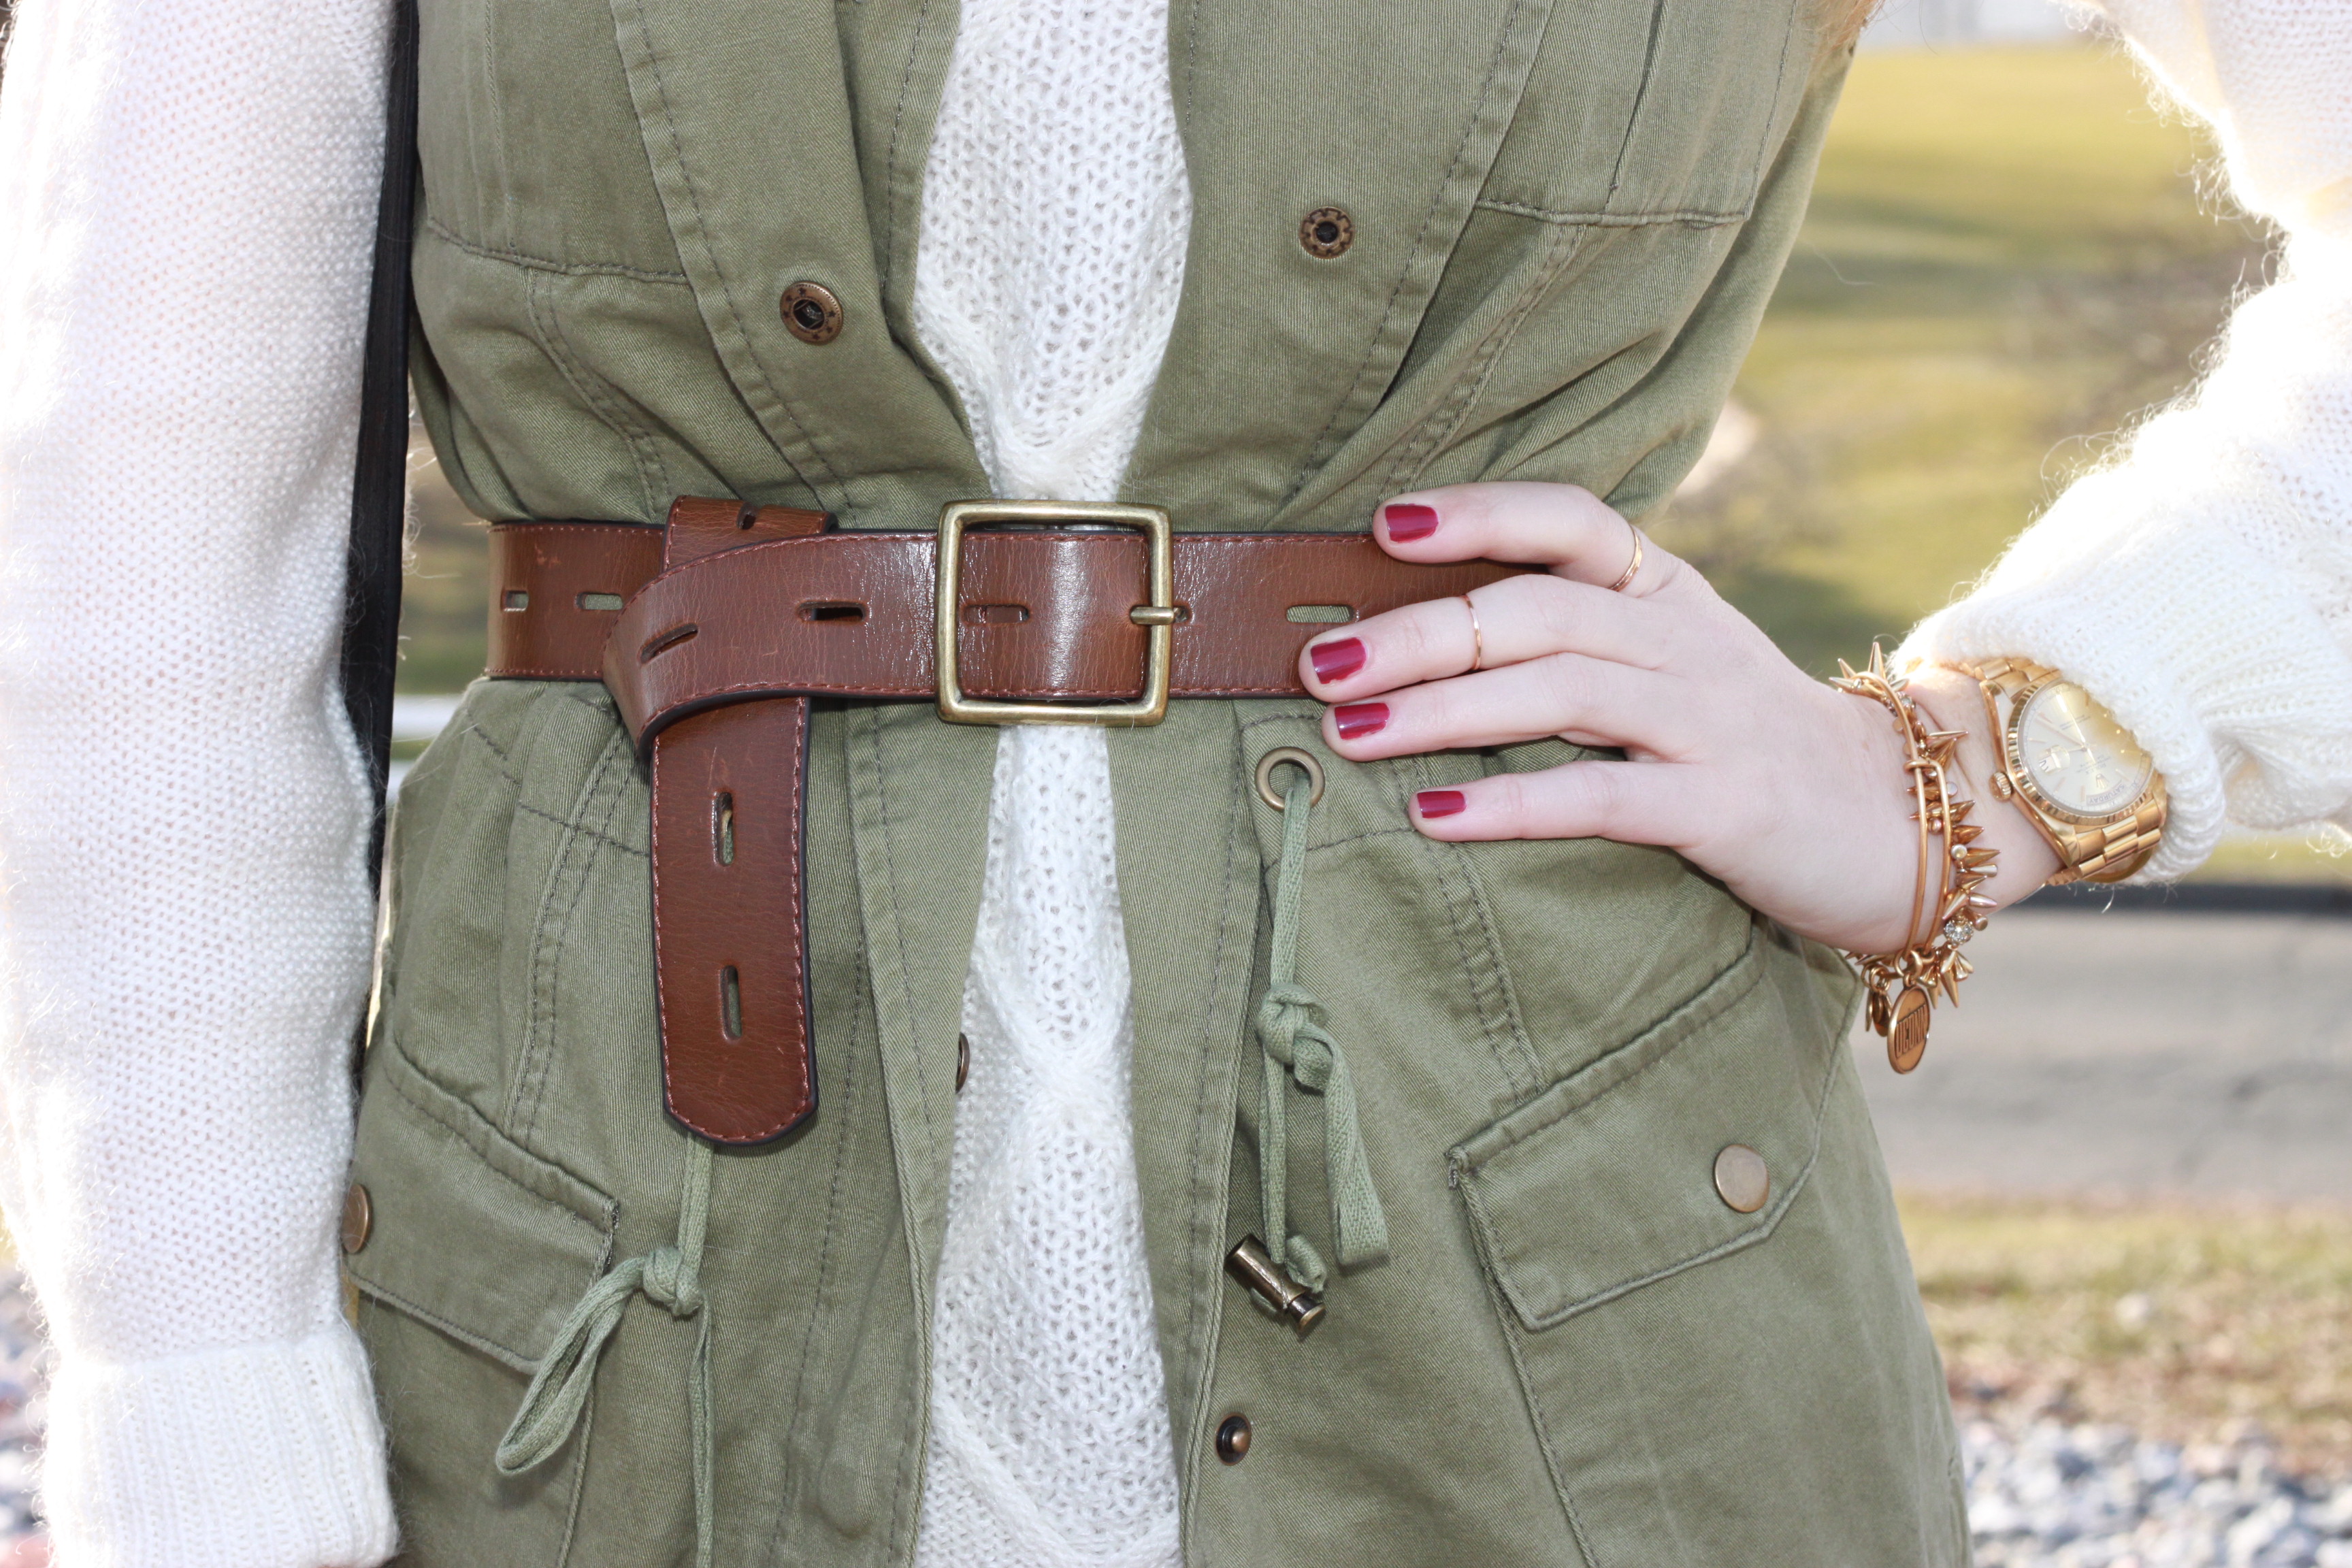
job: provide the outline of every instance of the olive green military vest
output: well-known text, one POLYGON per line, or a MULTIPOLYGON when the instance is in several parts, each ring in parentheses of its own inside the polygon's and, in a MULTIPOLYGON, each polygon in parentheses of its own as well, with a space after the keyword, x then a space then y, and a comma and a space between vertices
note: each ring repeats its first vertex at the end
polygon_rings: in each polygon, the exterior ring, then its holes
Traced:
MULTIPOLYGON (((1351 766, 1322 752, 1313 702, 1181 702, 1165 725, 1110 736, 1135 1015, 1134 1123, 1190 1563, 1884 1568, 1967 1560, 1950 1417, 1843 1035, 1854 988, 1839 961, 1763 921, 1668 852, 1591 841, 1443 845, 1409 826, 1412 791, 1577 755, 1559 742, 1351 766), (1220 1266, 1258 1214, 1261 994, 1283 818, 1251 786, 1257 759, 1280 745, 1320 755, 1330 786, 1308 819, 1297 966, 1346 1057, 1390 1239, 1386 1260, 1333 1273, 1323 1325, 1303 1338, 1259 1307, 1220 1266), (1769 1194, 1735 1209, 1710 1174, 1729 1143, 1763 1155, 1769 1194), (1229 1464, 1213 1435, 1239 1414, 1255 1440, 1229 1464)), ((355 1160, 376 1218, 351 1264, 390 1431, 409 1562, 429 1565, 891 1564, 912 1553, 925 1452, 929 1286, 945 1221, 961 998, 977 911, 994 737, 905 704, 821 710, 807 793, 818 1112, 783 1141, 710 1158, 708 1210, 681 1199, 701 1159, 660 1110, 643 773, 600 687, 484 682, 405 783, 394 834, 394 913, 355 1160), (589 1396, 530 1463, 494 1463, 533 1370, 579 1350, 585 1320, 610 1330, 568 1386, 589 1396)), ((1580 482, 1637 517, 1661 503, 1700 449, 1790 246, 1843 63, 1799 0, 1182 0, 1171 8, 1173 84, 1196 208, 1181 310, 1125 491, 1195 530, 1360 529, 1383 495, 1432 483, 1507 478, 1580 482), (1345 249, 1301 243, 1304 215, 1336 206, 1352 221, 1345 249)), ((827 508, 848 528, 919 526, 986 486, 956 399, 910 328, 921 172, 957 19, 952 0, 424 0, 418 395, 447 473, 483 515, 656 521, 680 492, 827 508), (824 343, 791 332, 778 299, 803 280, 839 298, 843 329, 824 343)), ((1287 1171, 1295 1223, 1330 1256, 1321 1097, 1291 1089, 1287 1171)))

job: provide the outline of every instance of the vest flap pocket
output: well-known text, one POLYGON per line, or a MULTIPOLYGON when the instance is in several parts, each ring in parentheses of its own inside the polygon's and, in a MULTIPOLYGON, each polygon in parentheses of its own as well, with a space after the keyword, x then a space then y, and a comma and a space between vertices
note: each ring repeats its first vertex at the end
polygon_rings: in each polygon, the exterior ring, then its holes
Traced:
POLYGON ((1780 986, 1767 983, 1771 938, 1759 934, 1740 957, 1694 997, 1642 1035, 1538 1095, 1449 1154, 1487 1272, 1528 1331, 1540 1331, 1667 1275, 1765 1238, 1802 1185, 1814 1161, 1838 1038, 1824 1041, 1817 1022, 1791 1017, 1780 986))
POLYGON ((392 1040, 380 1042, 356 1135, 352 1179, 367 1190, 372 1219, 363 1247, 346 1258, 346 1269, 361 1290, 522 1372, 534 1367, 575 1302, 609 1263, 617 1211, 614 1201, 507 1138, 472 1108, 424 1076, 392 1040))

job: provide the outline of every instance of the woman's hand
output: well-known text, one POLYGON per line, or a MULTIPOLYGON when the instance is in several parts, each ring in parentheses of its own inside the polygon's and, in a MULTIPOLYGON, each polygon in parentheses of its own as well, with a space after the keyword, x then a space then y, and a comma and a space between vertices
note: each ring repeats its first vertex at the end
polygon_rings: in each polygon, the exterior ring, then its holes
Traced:
MULTIPOLYGON (((1402 560, 1429 563, 1483 558, 1549 567, 1456 598, 1412 605, 1316 639, 1301 655, 1301 678, 1330 708, 1323 726, 1330 748, 1353 761, 1557 737, 1624 751, 1626 761, 1589 759, 1535 773, 1506 773, 1416 796, 1412 816, 1422 832, 1442 840, 1594 837, 1673 847, 1750 904, 1799 932, 1858 952, 1903 946, 1916 884, 1918 837, 1902 742, 1886 710, 1808 677, 1687 564, 1644 541, 1639 572, 1613 593, 1635 550, 1633 527, 1588 490, 1567 485, 1487 482, 1419 492, 1387 502, 1374 531, 1384 550, 1402 560)), ((1982 890, 2008 902, 2033 889, 2055 868, 2055 858, 2022 817, 1956 778, 1955 790, 1975 795, 2000 874, 1982 890)), ((1983 728, 1965 680, 1916 684, 1926 718, 1941 728, 1983 728)), ((1960 761, 1969 780, 1981 779, 1989 747, 1973 736, 1960 761)))

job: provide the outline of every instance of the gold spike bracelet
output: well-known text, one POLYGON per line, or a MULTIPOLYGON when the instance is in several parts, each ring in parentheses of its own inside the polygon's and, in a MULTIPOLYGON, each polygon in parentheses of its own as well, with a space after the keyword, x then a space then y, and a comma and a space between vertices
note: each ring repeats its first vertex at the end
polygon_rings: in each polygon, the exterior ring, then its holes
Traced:
POLYGON ((1905 676, 1889 671, 1881 647, 1874 643, 1869 668, 1859 672, 1841 659, 1837 689, 1874 700, 1888 710, 1907 750, 1905 789, 1914 796, 1919 832, 1918 872, 1905 947, 1889 953, 1848 953, 1867 988, 1866 1016, 1871 1027, 1887 1041, 1889 1063, 1898 1074, 1916 1068, 1926 1049, 1932 1007, 1938 993, 1957 1005, 1958 984, 1972 972, 1959 948, 1985 927, 1996 900, 1978 890, 1995 874, 1996 850, 1973 847, 1983 828, 1968 820, 1974 801, 1952 796, 1948 773, 1964 731, 1930 731, 1907 692, 1905 676))

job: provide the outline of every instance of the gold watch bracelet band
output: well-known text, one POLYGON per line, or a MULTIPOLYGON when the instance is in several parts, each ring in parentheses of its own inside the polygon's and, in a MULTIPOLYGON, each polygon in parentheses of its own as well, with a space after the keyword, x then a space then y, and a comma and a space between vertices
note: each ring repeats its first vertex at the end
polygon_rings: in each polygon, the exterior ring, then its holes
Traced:
POLYGON ((2062 863, 2047 885, 2059 886, 2076 881, 2112 882, 2123 880, 2143 868, 2160 844, 2168 813, 2168 801, 2160 777, 2153 780, 2149 793, 2129 815, 2095 826, 2055 823, 2021 795, 2011 775, 2019 763, 2009 744, 2010 724, 2000 705, 2061 674, 2056 668, 2021 658, 2000 658, 1955 667, 1978 682, 1995 751, 1995 767, 1987 787, 1997 799, 2018 806, 2051 843, 2062 863))

